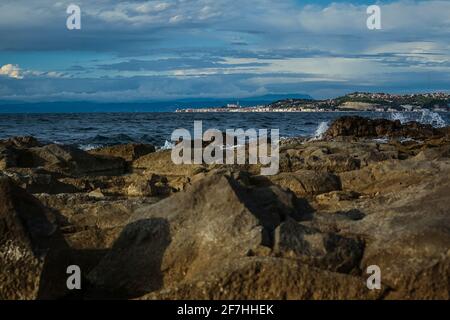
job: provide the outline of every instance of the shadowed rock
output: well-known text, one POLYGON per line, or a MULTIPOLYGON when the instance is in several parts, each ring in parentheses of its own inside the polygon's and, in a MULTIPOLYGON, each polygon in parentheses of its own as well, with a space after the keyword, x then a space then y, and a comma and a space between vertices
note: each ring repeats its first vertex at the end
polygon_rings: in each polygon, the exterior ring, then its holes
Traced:
POLYGON ((55 219, 35 198, 16 186, 8 179, 0 177, 0 299, 50 299, 59 298, 67 294, 65 269, 71 264, 68 248, 57 229, 56 225, 51 221, 55 219))
POLYGON ((273 242, 273 232, 277 226, 289 216, 298 216, 295 196, 276 187, 255 189, 249 189, 240 185, 235 181, 222 175, 213 175, 193 184, 187 191, 176 194, 151 206, 138 209, 132 217, 125 231, 114 245, 113 249, 91 273, 88 278, 94 283, 111 289, 116 288, 130 297, 137 297, 158 287, 151 273, 156 267, 164 271, 164 282, 173 283, 187 279, 214 267, 218 267, 227 260, 246 256, 251 252, 257 251, 260 246, 271 246, 273 242), (160 265, 142 269, 142 264, 151 263, 151 255, 154 250, 165 253, 160 265), (171 239, 168 248, 156 247, 161 239, 161 228, 168 226, 171 239), (148 222, 156 219, 165 219, 168 223, 148 227, 148 222))
POLYGON ((442 131, 434 128, 430 125, 426 125, 415 122, 412 122, 402 125, 399 120, 393 121, 385 119, 372 119, 355 116, 345 116, 334 121, 324 135, 325 138, 333 138, 341 136, 368 137, 407 137, 420 139, 427 138, 434 136, 442 136, 442 131))

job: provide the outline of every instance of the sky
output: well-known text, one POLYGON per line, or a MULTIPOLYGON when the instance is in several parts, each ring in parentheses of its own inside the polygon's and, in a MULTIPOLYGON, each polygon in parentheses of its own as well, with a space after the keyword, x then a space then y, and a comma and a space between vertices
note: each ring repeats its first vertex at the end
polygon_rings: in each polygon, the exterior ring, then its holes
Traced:
POLYGON ((138 102, 192 98, 240 98, 274 94, 308 94, 315 98, 330 98, 356 91, 403 93, 439 91, 450 92, 450 0, 429 0, 423 1, 405 0, 391 1, 349 0, 339 1, 317 0, 165 0, 159 1, 70 0, 1 0, 0 5, 0 101, 48 102, 53 101, 138 102), (81 8, 81 30, 67 30, 67 8, 72 2, 81 8), (379 5, 381 12, 381 30, 368 30, 366 22, 368 5, 379 5))

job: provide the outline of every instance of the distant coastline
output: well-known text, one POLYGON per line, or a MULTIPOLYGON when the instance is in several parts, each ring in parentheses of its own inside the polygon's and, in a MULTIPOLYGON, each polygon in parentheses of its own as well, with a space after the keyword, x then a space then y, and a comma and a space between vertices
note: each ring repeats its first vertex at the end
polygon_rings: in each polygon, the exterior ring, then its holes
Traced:
POLYGON ((450 109, 450 95, 445 93, 432 93, 401 95, 397 95, 382 93, 361 93, 357 92, 333 99, 324 100, 304 99, 288 99, 280 100, 264 105, 244 106, 240 106, 239 103, 216 107, 190 108, 179 108, 174 112, 183 113, 234 112, 345 112, 343 111, 360 112, 420 112, 425 109, 437 112, 448 112, 450 109))

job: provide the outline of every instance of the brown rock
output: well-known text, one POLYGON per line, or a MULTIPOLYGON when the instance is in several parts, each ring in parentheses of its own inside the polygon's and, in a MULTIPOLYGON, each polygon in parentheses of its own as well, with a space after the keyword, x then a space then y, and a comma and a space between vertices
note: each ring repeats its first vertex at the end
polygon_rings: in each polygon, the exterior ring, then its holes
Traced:
POLYGON ((325 134, 324 137, 329 139, 341 136, 370 137, 406 137, 422 139, 425 138, 442 135, 441 131, 432 127, 431 125, 426 125, 415 122, 411 122, 403 125, 398 121, 393 121, 385 119, 372 119, 355 116, 345 116, 334 121, 325 134))
POLYGON ((40 144, 36 138, 29 136, 23 136, 21 137, 15 137, 8 139, 4 140, 0 140, 0 146, 15 147, 13 148, 22 149, 41 146, 40 145, 40 144))
POLYGON ((297 213, 295 197, 275 187, 268 188, 248 189, 240 185, 235 181, 222 175, 216 175, 200 180, 185 191, 176 194, 151 206, 139 208, 134 214, 130 222, 114 245, 112 250, 89 275, 89 280, 108 291, 120 292, 124 297, 137 297, 151 291, 159 290, 165 283, 173 283, 187 279, 234 258, 244 257, 251 251, 256 251, 260 245, 271 246, 272 240, 271 233, 282 220, 291 215, 295 217, 297 213))
POLYGON ((380 299, 386 289, 372 291, 367 289, 364 279, 347 275, 325 271, 304 265, 294 260, 264 257, 248 257, 242 259, 225 262, 220 269, 210 271, 200 275, 194 279, 182 282, 174 286, 141 297, 141 299, 167 299, 172 300, 183 299, 192 300, 190 299, 201 300, 209 299, 218 300, 269 300, 273 299, 286 300, 367 299, 380 299))
POLYGON ((43 167, 50 171, 76 175, 94 173, 113 171, 120 173, 123 173, 125 166, 125 161, 120 158, 116 158, 105 156, 100 156, 92 155, 84 151, 72 147, 53 144, 39 147, 30 148, 20 155, 17 161, 17 166, 22 167, 43 167))
POLYGON ((308 196, 321 194, 337 190, 341 190, 341 186, 339 177, 330 173, 311 171, 313 170, 300 170, 293 173, 281 173, 275 176, 271 176, 270 179, 273 183, 285 188, 289 189, 294 192, 298 196, 308 196))
POLYGON ((67 294, 65 270, 71 263, 68 249, 57 230, 56 225, 50 221, 55 219, 43 207, 38 200, 28 194, 22 189, 14 185, 9 179, 1 178, 0 185, 0 299, 33 299, 40 298, 45 299, 62 297, 67 294))
POLYGON ((288 219, 275 229, 275 240, 274 249, 277 254, 291 258, 298 259, 303 262, 329 271, 351 274, 360 274, 359 266, 364 250, 364 243, 357 239, 347 238, 334 233, 322 233, 315 229, 301 224, 291 219, 288 219))
POLYGON ((188 165, 190 164, 177 165, 172 162, 170 150, 166 150, 153 153, 151 153, 139 158, 132 163, 132 167, 135 169, 139 169, 144 170, 148 173, 153 173, 166 176, 191 176, 197 173, 199 169, 204 168, 204 165, 188 165))
POLYGON ((114 146, 104 147, 88 151, 90 154, 97 155, 103 155, 107 156, 118 157, 130 162, 135 160, 150 153, 152 153, 156 151, 155 147, 151 145, 145 144, 135 144, 131 143, 131 144, 118 145, 114 146))

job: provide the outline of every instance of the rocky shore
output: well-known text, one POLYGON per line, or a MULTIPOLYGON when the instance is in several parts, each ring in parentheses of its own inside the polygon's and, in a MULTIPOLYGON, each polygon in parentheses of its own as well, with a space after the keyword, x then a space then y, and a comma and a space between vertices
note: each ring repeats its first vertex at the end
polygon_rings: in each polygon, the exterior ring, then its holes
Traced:
POLYGON ((19 137, 0 141, 0 299, 94 299, 103 298, 126 299, 450 299, 450 127, 439 129, 416 123, 403 124, 387 120, 372 120, 356 117, 343 117, 333 123, 321 140, 291 139, 283 141, 280 152, 280 172, 275 176, 260 176, 258 166, 192 165, 176 165, 171 162, 170 151, 157 151, 150 145, 130 144, 85 151, 62 145, 42 145, 33 137, 19 137), (82 272, 82 289, 69 291, 66 286, 68 265, 78 265, 82 272), (382 290, 368 290, 366 268, 375 264, 381 268, 382 290))

